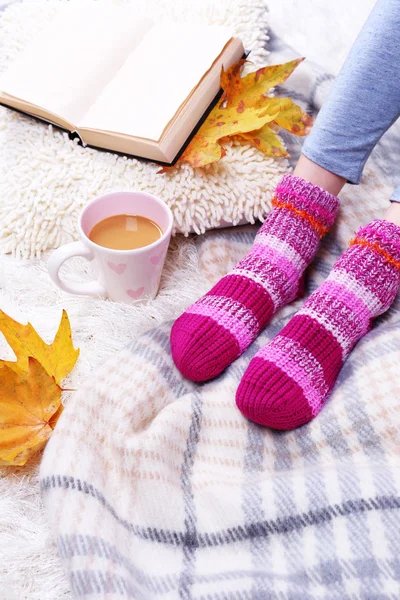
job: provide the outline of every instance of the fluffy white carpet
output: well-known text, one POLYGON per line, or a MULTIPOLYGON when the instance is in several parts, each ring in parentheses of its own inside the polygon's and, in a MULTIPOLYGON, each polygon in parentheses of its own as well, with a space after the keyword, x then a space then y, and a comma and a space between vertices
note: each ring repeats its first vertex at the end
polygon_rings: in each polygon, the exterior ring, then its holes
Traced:
MULTIPOLYGON (((146 330, 176 316, 206 288, 201 274, 195 241, 180 236, 173 242, 168 258, 160 294, 157 299, 145 307, 131 307, 106 301, 68 296, 57 289, 49 282, 44 261, 17 261, 10 257, 0 257, 0 306, 13 317, 23 321, 30 320, 44 338, 50 341, 58 325, 62 308, 66 308, 70 316, 76 344, 82 349, 81 356, 71 378, 70 387, 78 387, 82 380, 96 376, 97 365, 106 357, 146 330)), ((3 470, 0 480, 0 600, 67 600, 70 595, 42 510, 37 482, 37 462, 25 468, 3 470)), ((301 53, 307 53, 307 43, 316 23, 300 17, 303 11, 316 4, 318 0, 303 0, 303 3, 290 2, 291 7, 287 14, 279 20, 283 37, 290 36, 289 28, 295 25, 301 53)), ((24 219, 24 195, 6 196, 3 189, 0 204, 0 223, 7 223, 8 213, 2 212, 5 206, 11 215, 21 206, 20 217, 24 219)), ((21 253, 34 253, 36 247, 27 234, 14 241, 3 236, 3 250, 8 243, 21 244, 21 253)), ((77 260, 66 267, 66 277, 72 277, 74 268, 78 269, 78 277, 88 277, 86 262, 77 260)), ((114 159, 106 167, 118 178, 120 173, 127 173, 126 161, 114 159)), ((332 21, 333 2, 328 13, 319 10, 319 27, 326 30, 332 21)), ((338 28, 335 43, 347 44, 348 37, 353 34, 353 26, 351 31, 338 28)), ((18 23, 15 16, 22 13, 15 12, 8 22, 18 27, 22 37, 27 34, 25 19, 18 23)), ((47 133, 53 141, 48 141, 50 149, 55 138, 67 154, 70 150, 67 142, 54 133, 47 133)), ((34 148, 21 148, 25 161, 33 160, 35 156, 34 148)), ((11 357, 4 342, 0 340, 0 357, 11 357)), ((351 5, 357 5, 364 13, 364 0, 358 0, 351 5)), ((49 158, 46 152, 40 158, 49 167, 49 158)), ((45 181, 45 173, 39 170, 40 178, 35 184, 45 181)), ((3 36, 9 36, 14 35, 8 28, 2 30, 3 36)), ((96 172, 87 174, 91 182, 96 181, 96 172)), ((68 213, 69 200, 74 196, 66 194, 66 208, 68 213)), ((197 0, 188 1, 192 6, 203 4, 197 0)), ((70 236, 72 230, 65 229, 65 239, 70 236)), ((336 20, 342 19, 339 4, 336 20)), ((68 173, 64 164, 59 175, 68 173)), ((59 157, 62 162, 65 155, 60 151, 59 157)), ((4 145, 2 141, 0 152, 4 153, 4 145)), ((275 8, 272 0, 272 18, 275 8)), ((82 152, 74 147, 73 152, 82 152)), ((60 177, 63 187, 66 182, 60 177)), ((54 233, 53 242, 58 239, 54 233)))
MULTIPOLYGON (((35 120, 1 107, 0 116, 0 251, 9 252, 18 257, 29 258, 39 256, 44 251, 73 239, 76 234, 76 217, 83 205, 94 196, 115 189, 142 189, 160 196, 172 209, 175 221, 175 231, 187 234, 191 231, 202 233, 207 229, 218 226, 223 221, 236 224, 243 219, 252 222, 266 214, 274 187, 280 177, 288 168, 286 160, 267 157, 249 145, 229 145, 227 154, 223 160, 204 169, 194 169, 185 163, 167 174, 157 174, 159 167, 154 164, 81 147, 64 133, 35 120)), ((226 24, 241 37, 246 48, 251 49, 251 60, 255 67, 267 63, 267 14, 265 0, 221 0, 217 2, 185 0, 133 0, 136 9, 161 21, 166 18, 182 21, 206 22, 212 24, 226 24)), ((0 70, 5 69, 9 63, 56 13, 66 0, 27 0, 12 5, 5 13, 0 25, 0 70)), ((92 2, 95 0, 69 0, 73 2, 92 2)), ((105 4, 113 0, 102 0, 105 4)))
MULTIPOLYGON (((154 178, 154 167, 108 154, 82 149, 61 133, 1 108, 0 123, 0 250, 31 257, 48 247, 67 241, 74 236, 74 222, 83 200, 107 189, 140 186, 162 195, 162 178, 154 178)), ((96 376, 96 368, 104 359, 146 330, 175 317, 205 289, 194 241, 178 235, 171 245, 158 298, 145 306, 135 307, 89 298, 69 296, 53 286, 47 274, 45 260, 18 260, 10 256, 0 256, 0 307, 21 322, 30 321, 47 341, 51 341, 64 307, 70 316, 75 344, 81 348, 81 356, 66 387, 78 388, 82 381, 96 376)), ((23 468, 1 470, 0 486, 0 599, 5 600, 53 600, 71 597, 42 511, 37 478, 38 460, 23 468)), ((210 213, 217 222, 229 212, 232 219, 240 218, 240 204, 233 203, 225 180, 236 176, 235 194, 243 206, 256 190, 266 198, 266 192, 286 168, 286 161, 276 162, 264 158, 251 149, 230 147, 224 166, 216 166, 205 174, 182 167, 179 177, 169 177, 168 194, 180 229, 187 229, 194 221, 205 224, 210 213), (181 192, 197 187, 197 198, 207 198, 218 186, 221 193, 210 211, 198 203, 194 209, 189 195, 181 192), (182 206, 177 207, 179 189, 182 206)), ((244 37, 246 44, 254 46, 253 60, 265 62, 267 54, 263 47, 266 39, 265 0, 222 0, 210 3, 186 0, 170 2, 166 0, 134 0, 136 4, 151 10, 156 1, 158 12, 168 4, 177 13, 191 13, 193 19, 200 13, 211 22, 231 22, 244 37)), ((56 8, 59 0, 27 0, 10 6, 0 26, 0 70, 11 59, 56 8)), ((63 268, 65 277, 89 278, 90 267, 84 260, 75 259, 63 268)), ((0 338, 0 357, 13 357, 4 340, 0 338)))
MULTIPOLYGON (((0 258, 0 305, 7 313, 23 322, 29 320, 49 343, 57 328, 62 308, 66 309, 70 317, 75 344, 81 348, 80 358, 66 387, 78 389, 82 381, 91 377, 95 378, 97 366, 103 359, 124 346, 141 333, 175 317, 205 289, 199 269, 197 253, 193 240, 179 236, 171 245, 163 277, 161 290, 157 298, 145 306, 135 307, 97 299, 72 297, 58 290, 50 281, 43 261, 19 261, 6 257, 0 258)), ((48 527, 43 515, 39 492, 37 473, 39 459, 23 468, 12 468, 2 469, 0 484, 0 600, 53 600, 69 597, 68 586, 63 576, 57 553, 50 537, 48 527)), ((66 268, 65 277, 72 277, 73 269, 77 268, 79 277, 86 277, 87 263, 76 258, 75 266, 72 262, 66 268)), ((12 358, 12 353, 8 349, 4 341, 0 339, 0 356, 12 358)))

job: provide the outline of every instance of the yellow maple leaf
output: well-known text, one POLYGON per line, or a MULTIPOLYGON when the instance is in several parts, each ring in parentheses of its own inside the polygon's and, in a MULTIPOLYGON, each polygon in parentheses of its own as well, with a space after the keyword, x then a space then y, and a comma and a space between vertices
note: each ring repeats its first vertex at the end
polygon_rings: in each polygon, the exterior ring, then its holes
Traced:
POLYGON ((80 351, 73 348, 71 329, 67 313, 63 311, 61 321, 55 337, 51 344, 46 344, 40 337, 30 323, 22 325, 0 310, 0 329, 16 356, 16 361, 0 361, 0 465, 22 465, 46 443, 62 411, 60 382, 71 370, 75 364, 80 351))
POLYGON ((48 440, 62 411, 61 396, 61 389, 55 381, 35 358, 28 358, 28 369, 22 376, 6 364, 0 371, 0 465, 24 465, 48 440))
POLYGON ((274 121, 279 113, 279 103, 272 102, 264 106, 254 107, 248 107, 245 111, 242 105, 242 100, 238 104, 226 109, 221 109, 218 105, 214 108, 205 122, 182 155, 181 160, 185 160, 196 167, 205 165, 221 158, 225 153, 219 141, 222 138, 235 135, 241 132, 246 132, 261 128, 266 123, 274 121))
MULTIPOLYGON (((242 59, 226 71, 222 70, 221 77, 221 86, 224 93, 219 103, 212 110, 177 162, 187 162, 194 167, 201 167, 221 159, 226 153, 223 147, 224 138, 235 136, 254 145, 266 155, 280 157, 288 156, 287 152, 274 131, 281 127, 297 135, 307 135, 314 120, 289 98, 275 98, 267 95, 271 88, 284 82, 304 58, 299 58, 281 65, 265 66, 241 78, 241 70, 246 61, 242 59)), ((166 172, 173 167, 165 167, 158 172, 166 172)))
POLYGON ((240 72, 245 62, 243 58, 239 62, 239 72, 236 64, 229 68, 226 72, 222 69, 221 80, 221 87, 224 92, 222 98, 222 102, 226 101, 228 107, 237 102, 243 101, 247 107, 254 106, 265 101, 272 101, 276 98, 269 98, 265 96, 272 88, 284 82, 305 58, 299 58, 282 64, 262 67, 253 72, 249 73, 243 77, 240 76, 240 72))
POLYGON ((277 125, 298 136, 308 135, 311 129, 313 122, 313 118, 305 112, 289 98, 279 98, 280 106, 280 111, 274 121, 277 125))
POLYGON ((51 344, 46 344, 40 337, 30 323, 22 325, 0 310, 0 331, 4 336, 16 355, 17 361, 0 361, 0 368, 7 366, 22 376, 27 373, 29 356, 38 360, 50 376, 54 377, 57 384, 73 369, 80 352, 73 347, 70 323, 66 311, 63 311, 61 321, 55 337, 51 344))
POLYGON ((273 132, 268 126, 265 126, 259 130, 253 131, 246 133, 241 133, 240 137, 253 145, 263 152, 267 156, 287 157, 289 155, 277 136, 273 132))

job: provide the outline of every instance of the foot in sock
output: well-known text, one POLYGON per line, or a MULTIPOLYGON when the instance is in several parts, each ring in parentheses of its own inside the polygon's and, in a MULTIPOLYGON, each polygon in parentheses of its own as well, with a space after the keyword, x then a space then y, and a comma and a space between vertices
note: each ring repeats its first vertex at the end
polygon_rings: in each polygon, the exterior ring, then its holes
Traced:
POLYGON ((236 397, 237 406, 246 417, 262 425, 277 429, 292 429, 309 421, 319 413, 332 389, 342 365, 355 345, 369 330, 373 319, 386 311, 392 303, 398 291, 400 283, 400 227, 387 221, 377 220, 360 229, 346 252, 339 258, 327 280, 308 298, 303 307, 271 342, 258 352, 251 361, 240 383, 236 397))
POLYGON ((320 239, 332 224, 339 206, 339 199, 324 190, 296 176, 285 175, 276 190, 276 195, 273 201, 273 209, 258 233, 251 251, 236 266, 229 274, 224 277, 204 296, 184 312, 174 324, 171 333, 171 352, 176 365, 183 375, 194 381, 205 381, 218 375, 232 362, 239 357, 258 335, 279 308, 292 301, 301 294, 302 278, 305 270, 316 254, 320 239))

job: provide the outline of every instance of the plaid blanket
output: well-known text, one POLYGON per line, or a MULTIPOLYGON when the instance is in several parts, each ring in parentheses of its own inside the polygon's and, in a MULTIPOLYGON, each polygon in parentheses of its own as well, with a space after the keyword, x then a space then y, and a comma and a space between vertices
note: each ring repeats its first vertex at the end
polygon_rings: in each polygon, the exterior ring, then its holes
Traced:
MULTIPOLYGON (((149 332, 106 362, 70 401, 45 452, 40 472, 43 497, 74 596, 100 598, 273 599, 394 599, 400 597, 400 483, 399 442, 400 350, 399 301, 357 346, 342 371, 331 399, 315 421, 293 432, 275 432, 247 422, 235 407, 235 390, 252 355, 279 331, 302 301, 285 308, 246 353, 215 381, 200 385, 184 380, 172 363, 169 347, 170 323, 149 332)), ((201 275, 210 285, 248 250, 254 235, 253 227, 209 234, 197 242, 201 275)), ((369 221, 373 202, 357 203, 357 188, 351 188, 335 231, 326 240, 310 272, 308 290, 314 289, 326 276, 356 220, 369 221)), ((381 186, 370 173, 364 188, 371 199, 381 186)))
MULTIPOLYGON (((169 347, 170 324, 166 324, 133 341, 131 345, 109 359, 71 399, 46 449, 41 468, 41 491, 74 597, 109 598, 220 600, 249 599, 278 600, 394 600, 400 598, 400 402, 400 316, 398 299, 390 311, 378 320, 370 333, 357 345, 340 374, 335 390, 320 415, 311 423, 293 432, 275 432, 248 422, 235 407, 235 390, 252 355, 279 331, 301 304, 302 300, 284 308, 246 353, 215 381, 198 385, 183 379, 172 363, 169 347)), ((309 271, 308 294, 320 284, 358 226, 381 214, 392 189, 379 166, 381 147, 368 164, 362 186, 345 188, 338 224, 324 240, 321 250, 309 271)), ((200 289, 210 286, 244 255, 254 239, 254 226, 208 233, 197 240, 199 273, 193 272, 200 289)))

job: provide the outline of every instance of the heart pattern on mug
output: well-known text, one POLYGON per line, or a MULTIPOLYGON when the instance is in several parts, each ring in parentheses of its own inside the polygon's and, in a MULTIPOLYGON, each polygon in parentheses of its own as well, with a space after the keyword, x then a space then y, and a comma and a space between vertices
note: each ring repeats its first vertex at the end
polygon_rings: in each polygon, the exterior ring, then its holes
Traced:
POLYGON ((144 287, 141 287, 135 290, 132 289, 126 290, 126 292, 131 298, 136 300, 140 298, 142 295, 144 291, 144 287))
POLYGON ((108 262, 108 266, 116 273, 119 275, 123 274, 126 269, 127 265, 125 264, 115 264, 111 262, 108 262))
POLYGON ((152 256, 150 260, 153 265, 158 265, 161 260, 162 256, 162 254, 158 254, 160 255, 156 255, 152 256))

